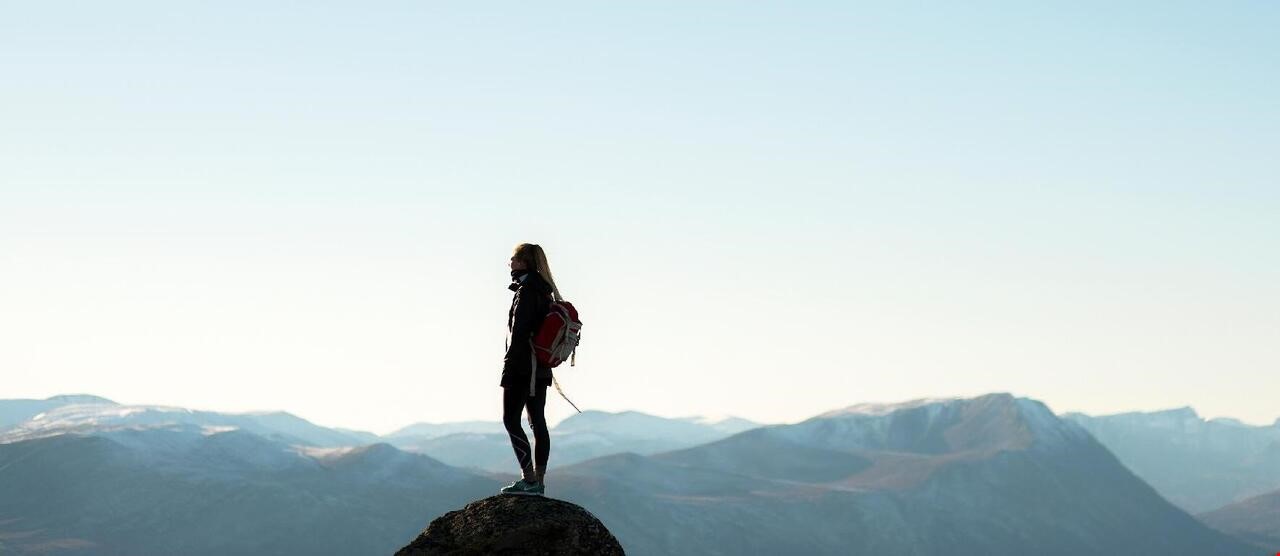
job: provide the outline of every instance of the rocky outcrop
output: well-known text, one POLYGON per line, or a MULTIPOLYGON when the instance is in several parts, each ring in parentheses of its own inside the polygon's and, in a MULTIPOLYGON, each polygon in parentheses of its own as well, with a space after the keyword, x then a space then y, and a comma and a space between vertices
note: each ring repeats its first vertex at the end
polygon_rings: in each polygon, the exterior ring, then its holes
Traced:
POLYGON ((597 518, 580 506, 560 500, 538 496, 497 495, 470 503, 460 510, 451 511, 436 519, 412 542, 397 552, 396 556, 516 554, 541 555, 621 555, 625 553, 614 536, 597 518))

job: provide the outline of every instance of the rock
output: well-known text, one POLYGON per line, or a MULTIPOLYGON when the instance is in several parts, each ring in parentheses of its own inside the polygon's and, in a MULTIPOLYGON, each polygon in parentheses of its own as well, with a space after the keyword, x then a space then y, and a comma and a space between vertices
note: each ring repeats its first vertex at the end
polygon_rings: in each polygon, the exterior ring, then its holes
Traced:
POLYGON ((464 508, 449 512, 431 522, 415 540, 397 552, 397 556, 517 554, 542 555, 624 555, 623 549, 611 532, 592 514, 580 506, 564 501, 540 496, 496 495, 467 504, 464 508))

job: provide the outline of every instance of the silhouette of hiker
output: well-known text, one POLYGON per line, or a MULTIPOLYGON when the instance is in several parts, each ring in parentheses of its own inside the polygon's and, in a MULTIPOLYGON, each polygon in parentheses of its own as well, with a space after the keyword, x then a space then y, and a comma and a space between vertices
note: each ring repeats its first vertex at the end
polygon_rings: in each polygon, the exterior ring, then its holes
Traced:
POLYGON ((555 284, 544 250, 538 244, 522 243, 516 247, 509 263, 512 280, 508 288, 515 292, 508 316, 508 341, 500 384, 503 388, 503 421, 522 472, 522 478, 501 489, 504 494, 541 495, 545 492, 543 481, 549 456, 550 440, 544 413, 548 386, 552 383, 552 368, 538 364, 532 348, 532 338, 545 317, 553 300, 562 300, 555 284), (531 448, 520 422, 520 414, 526 406, 536 445, 531 448))

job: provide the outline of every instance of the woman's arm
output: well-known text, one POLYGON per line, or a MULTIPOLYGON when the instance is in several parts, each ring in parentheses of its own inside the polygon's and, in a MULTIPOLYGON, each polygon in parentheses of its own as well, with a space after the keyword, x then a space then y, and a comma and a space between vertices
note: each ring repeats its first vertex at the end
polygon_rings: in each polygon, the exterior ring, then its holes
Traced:
POLYGON ((531 372, 535 370, 531 368, 531 348, 529 342, 534 332, 533 328, 538 322, 536 292, 527 289, 523 286, 517 290, 514 303, 515 307, 510 344, 504 357, 504 363, 503 372, 523 374, 526 368, 531 372))

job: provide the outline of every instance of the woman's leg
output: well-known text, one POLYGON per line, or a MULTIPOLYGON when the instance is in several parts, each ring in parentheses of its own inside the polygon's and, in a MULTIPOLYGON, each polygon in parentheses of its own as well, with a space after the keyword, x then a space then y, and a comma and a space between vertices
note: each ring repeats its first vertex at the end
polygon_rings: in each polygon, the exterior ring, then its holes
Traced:
POLYGON ((520 422, 521 414, 528 396, 526 391, 519 387, 503 387, 503 421, 525 480, 534 480, 534 469, 529 442, 520 422))
POLYGON ((536 480, 541 482, 549 459, 550 442, 549 431, 546 423, 544 411, 548 386, 538 386, 535 391, 537 395, 527 400, 527 406, 530 423, 535 439, 534 456, 536 480))

